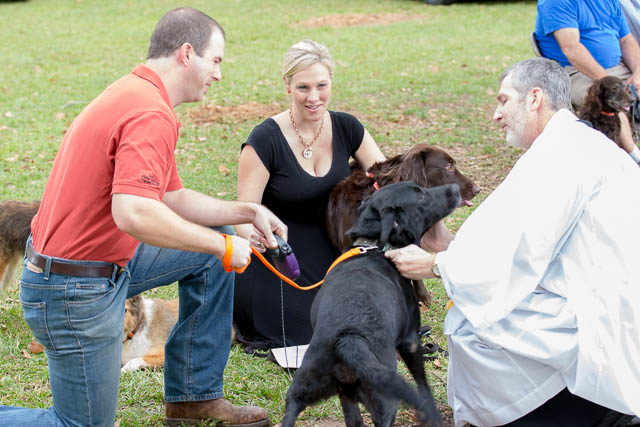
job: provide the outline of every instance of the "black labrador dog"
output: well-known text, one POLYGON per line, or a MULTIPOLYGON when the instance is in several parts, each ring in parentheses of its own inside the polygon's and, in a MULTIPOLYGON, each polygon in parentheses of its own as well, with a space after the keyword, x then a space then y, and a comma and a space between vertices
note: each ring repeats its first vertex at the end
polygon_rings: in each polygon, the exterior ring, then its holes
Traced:
POLYGON ((421 422, 438 426, 442 424, 426 379, 418 332, 420 324, 418 303, 410 280, 403 277, 379 249, 390 243, 394 248, 418 243, 425 231, 460 205, 461 198, 458 184, 451 184, 427 189, 412 182, 401 182, 382 187, 363 203, 359 209, 357 222, 347 233, 356 244, 364 239, 375 239, 378 247, 368 248, 336 265, 328 274, 311 307, 311 320, 314 332, 301 366, 296 373, 286 397, 286 412, 282 423, 282 427, 293 427, 298 415, 309 405, 339 394, 346 426, 364 426, 357 402, 364 403, 376 426, 391 426, 395 418, 399 399, 416 409, 421 422), (397 352, 401 356, 417 384, 417 390, 409 385, 397 372, 397 352))

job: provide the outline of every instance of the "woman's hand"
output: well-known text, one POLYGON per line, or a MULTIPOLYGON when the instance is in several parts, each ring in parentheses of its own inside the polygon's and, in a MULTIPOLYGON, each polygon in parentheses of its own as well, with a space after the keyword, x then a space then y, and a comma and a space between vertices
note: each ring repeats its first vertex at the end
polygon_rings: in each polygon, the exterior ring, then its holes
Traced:
POLYGON ((249 244, 261 253, 263 253, 267 250, 264 244, 265 239, 264 235, 260 232, 251 224, 243 224, 234 226, 237 235, 247 240, 249 244))
POLYGON ((265 246, 272 249, 278 246, 273 234, 277 234, 286 241, 288 237, 288 227, 268 209, 261 205, 257 205, 256 215, 253 221, 253 224, 255 231, 250 237, 250 243, 257 239, 257 244, 263 246, 254 246, 259 250, 265 246))

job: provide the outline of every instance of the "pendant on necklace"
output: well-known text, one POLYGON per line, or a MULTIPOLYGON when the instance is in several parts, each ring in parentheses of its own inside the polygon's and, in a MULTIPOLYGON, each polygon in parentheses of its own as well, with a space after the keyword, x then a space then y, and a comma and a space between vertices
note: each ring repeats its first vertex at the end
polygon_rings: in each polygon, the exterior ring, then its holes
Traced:
POLYGON ((311 147, 307 147, 303 150, 302 154, 305 159, 310 159, 312 156, 313 152, 311 147))

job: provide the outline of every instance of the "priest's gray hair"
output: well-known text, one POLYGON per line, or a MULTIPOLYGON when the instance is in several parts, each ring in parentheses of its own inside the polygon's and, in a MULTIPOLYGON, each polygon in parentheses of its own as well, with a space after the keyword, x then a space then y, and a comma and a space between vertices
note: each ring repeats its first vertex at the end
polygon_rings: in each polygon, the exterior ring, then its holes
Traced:
POLYGON ((511 82, 513 87, 519 94, 521 99, 535 87, 540 88, 548 97, 551 103, 552 109, 556 111, 562 108, 572 109, 571 105, 570 82, 568 74, 560 64, 556 61, 544 58, 537 57, 519 62, 511 66, 504 71, 500 77, 500 84, 508 74, 512 75, 511 82))

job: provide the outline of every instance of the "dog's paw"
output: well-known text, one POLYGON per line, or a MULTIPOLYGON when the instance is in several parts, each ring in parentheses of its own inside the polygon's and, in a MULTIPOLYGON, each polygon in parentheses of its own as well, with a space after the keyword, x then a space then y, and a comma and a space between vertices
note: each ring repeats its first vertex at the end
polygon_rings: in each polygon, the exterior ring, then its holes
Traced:
POLYGON ((413 284, 417 299, 420 305, 420 311, 426 311, 431 304, 432 300, 431 295, 424 285, 424 282, 420 280, 413 280, 412 283, 413 284))
POLYGON ((121 368, 121 372, 130 372, 142 369, 148 366, 148 364, 141 358, 135 358, 130 360, 121 368))

